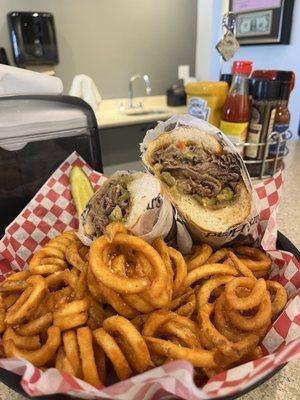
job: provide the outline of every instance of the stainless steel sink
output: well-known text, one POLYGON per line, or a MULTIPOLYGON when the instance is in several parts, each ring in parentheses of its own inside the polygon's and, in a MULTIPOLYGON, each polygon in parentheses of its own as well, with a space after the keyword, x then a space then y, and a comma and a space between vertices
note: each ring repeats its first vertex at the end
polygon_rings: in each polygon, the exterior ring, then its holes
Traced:
POLYGON ((145 84, 147 97, 151 94, 150 77, 146 74, 142 75, 140 74, 136 74, 131 77, 129 83, 129 92, 128 90, 129 95, 128 102, 121 104, 119 110, 121 114, 131 116, 141 115, 158 114, 162 114, 169 113, 167 109, 165 108, 145 107, 143 103, 134 98, 133 91, 133 82, 138 79, 142 79, 145 84))

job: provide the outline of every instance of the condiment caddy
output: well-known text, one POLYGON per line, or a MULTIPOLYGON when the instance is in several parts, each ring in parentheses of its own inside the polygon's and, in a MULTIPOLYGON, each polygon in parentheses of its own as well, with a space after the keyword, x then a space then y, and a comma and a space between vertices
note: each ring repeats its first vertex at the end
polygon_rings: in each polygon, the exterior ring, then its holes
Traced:
POLYGON ((288 107, 288 101, 291 90, 293 89, 295 77, 293 71, 279 71, 257 70, 252 73, 250 82, 251 88, 250 92, 251 106, 248 131, 245 144, 239 142, 239 146, 251 177, 254 179, 260 179, 273 176, 278 169, 283 166, 283 159, 288 153, 288 149, 286 143, 292 136, 291 130, 289 132, 290 114, 288 107))
POLYGON ((252 61, 235 60, 232 65, 231 74, 220 74, 220 82, 197 82, 186 85, 188 112, 195 117, 209 122, 219 128, 237 148, 239 153, 244 160, 252 179, 260 179, 272 176, 283 164, 283 160, 288 153, 286 142, 293 136, 289 130, 290 116, 288 108, 288 102, 289 96, 294 86, 295 74, 291 71, 263 70, 254 70, 251 75, 252 61))
POLYGON ((276 172, 283 164, 283 160, 287 155, 290 151, 286 145, 287 141, 291 139, 293 133, 288 129, 283 132, 279 132, 273 131, 268 134, 265 141, 256 143, 250 142, 236 143, 235 145, 240 149, 239 153, 245 153, 245 151, 249 151, 250 149, 254 149, 254 151, 258 151, 255 149, 262 149, 263 154, 261 159, 257 159, 253 160, 244 158, 244 162, 246 165, 250 175, 251 179, 264 179, 273 176, 276 172), (270 153, 270 149, 272 149, 272 153, 270 153))

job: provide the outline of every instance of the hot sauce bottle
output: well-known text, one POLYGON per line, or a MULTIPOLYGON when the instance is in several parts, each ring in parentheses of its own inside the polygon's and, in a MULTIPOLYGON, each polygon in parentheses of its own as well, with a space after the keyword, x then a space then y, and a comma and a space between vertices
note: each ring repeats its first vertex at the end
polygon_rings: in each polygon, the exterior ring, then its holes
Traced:
MULTIPOLYGON (((273 128, 276 111, 276 108, 279 94, 280 82, 277 80, 255 79, 253 84, 252 103, 251 115, 247 138, 247 143, 251 143, 256 144, 260 142, 264 142, 267 140, 267 136, 273 132, 273 128)), ((262 159, 264 151, 263 146, 247 146, 244 153, 246 159, 262 159)))
MULTIPOLYGON (((277 104, 277 108, 274 122, 273 131, 283 134, 283 140, 285 137, 284 132, 289 128, 290 118, 290 113, 288 108, 289 90, 289 82, 282 82, 280 88, 280 99, 277 104)), ((277 152, 277 144, 273 144, 269 146, 269 157, 274 158, 277 152)), ((280 145, 279 152, 279 156, 283 156, 285 149, 285 141, 280 145)))
MULTIPOLYGON (((252 61, 234 61, 232 71, 233 76, 229 94, 223 108, 220 126, 221 131, 235 144, 245 142, 247 135, 248 127, 250 116, 249 83, 248 78, 252 69, 252 61)), ((241 148, 237 150, 242 153, 243 149, 241 148)))

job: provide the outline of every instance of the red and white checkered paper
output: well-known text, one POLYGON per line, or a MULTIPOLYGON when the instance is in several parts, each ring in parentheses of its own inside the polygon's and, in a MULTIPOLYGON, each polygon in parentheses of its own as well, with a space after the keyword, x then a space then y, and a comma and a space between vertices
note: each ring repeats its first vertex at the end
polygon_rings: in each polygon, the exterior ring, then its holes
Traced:
MULTIPOLYGON (((102 398, 107 399, 112 398, 117 400, 166 399, 175 394, 179 398, 195 400, 210 399, 226 395, 233 395, 250 386, 283 364, 300 356, 300 264, 293 255, 287 252, 276 250, 276 216, 283 183, 282 173, 278 172, 275 176, 257 185, 255 189, 260 206, 259 224, 258 228, 261 245, 273 259, 271 277, 284 285, 289 295, 289 302, 285 310, 274 323, 263 341, 264 357, 224 372, 210 379, 201 390, 193 382, 193 366, 186 361, 175 361, 107 387, 97 389, 79 379, 63 374, 52 368, 44 372, 24 360, 18 359, 0 359, 0 366, 22 376, 21 385, 29 395, 34 396, 63 393, 86 399, 102 398)), ((106 180, 102 175, 93 170, 74 152, 55 172, 11 225, 7 227, 5 236, 0 243, 0 278, 12 269, 19 270, 24 268, 33 252, 51 238, 67 229, 76 228, 78 223, 69 185, 69 172, 74 165, 82 166, 96 188, 106 180)))

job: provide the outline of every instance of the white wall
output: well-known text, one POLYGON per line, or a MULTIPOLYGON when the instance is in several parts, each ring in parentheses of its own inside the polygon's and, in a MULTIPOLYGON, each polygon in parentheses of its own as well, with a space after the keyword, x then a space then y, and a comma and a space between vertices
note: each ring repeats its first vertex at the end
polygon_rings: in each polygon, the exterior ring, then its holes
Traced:
POLYGON ((210 72, 211 64, 211 47, 213 30, 212 21, 213 11, 213 7, 209 7, 206 0, 197 0, 197 28, 196 51, 196 60, 195 73, 198 80, 208 80, 210 72))
POLYGON ((198 80, 218 80, 221 66, 220 56, 215 48, 216 44, 220 40, 222 32, 222 16, 225 11, 227 5, 227 1, 219 0, 197 0, 197 28, 196 51, 196 63, 195 72, 198 80))
MULTIPOLYGON (((241 46, 235 55, 233 59, 244 59, 253 60, 253 69, 272 69, 293 70, 296 75, 296 84, 290 98, 289 106, 291 113, 291 123, 290 127, 296 139, 298 134, 300 114, 300 0, 295 0, 290 45, 284 45, 241 46)), ((203 80, 218 80, 220 69, 220 59, 216 50, 215 46, 221 35, 221 26, 222 16, 228 0, 198 0, 198 9, 197 22, 198 26, 197 39, 196 67, 197 77, 203 80)), ((223 71, 229 71, 231 62, 223 67, 223 71)))

